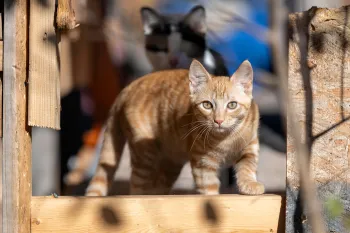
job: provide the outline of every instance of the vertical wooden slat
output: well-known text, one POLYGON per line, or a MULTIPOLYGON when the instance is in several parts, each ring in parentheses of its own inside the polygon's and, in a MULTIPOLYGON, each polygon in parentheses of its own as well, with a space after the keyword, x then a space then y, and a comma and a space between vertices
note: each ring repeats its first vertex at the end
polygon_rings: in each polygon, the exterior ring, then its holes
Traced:
POLYGON ((30 233, 31 174, 31 129, 27 125, 27 87, 26 83, 28 62, 27 57, 28 51, 27 46, 28 40, 27 35, 28 23, 27 0, 21 0, 13 1, 11 0, 5 0, 4 15, 4 53, 6 57, 4 60, 4 88, 3 92, 4 112, 4 116, 3 159, 3 183, 4 187, 3 192, 3 233, 30 233))
POLYGON ((2 94, 3 84, 3 32, 2 23, 3 9, 0 13, 0 136, 1 138, 3 134, 1 133, 3 132, 2 127, 3 116, 2 116, 3 98, 2 99, 3 93, 2 94))
POLYGON ((30 0, 30 7, 29 48, 30 52, 29 57, 29 106, 28 121, 30 126, 46 127, 56 129, 60 129, 60 91, 59 68, 59 56, 58 39, 55 30, 55 0, 47 0, 44 5, 42 1, 30 0))
MULTIPOLYGON (((3 138, 2 137, 2 122, 3 118, 2 113, 2 90, 3 70, 3 29, 2 24, 3 10, 3 6, 4 5, 0 6, 0 44, 1 42, 0 51, 0 138, 3 138)), ((0 139, 0 178, 1 182, 0 187, 0 207, 2 210, 2 157, 3 159, 2 152, 2 143, 3 145, 2 139, 0 139)), ((2 212, 0 212, 0 219, 2 219, 2 212)), ((0 233, 2 233, 2 229, 0 227, 0 233)))
MULTIPOLYGON (((3 70, 3 43, 1 35, 0 36, 0 72, 4 71, 3 70)), ((0 23, 1 25, 1 18, 0 19, 0 23)), ((0 17, 1 17, 1 13, 0 12, 0 17)), ((0 30, 1 30, 1 26, 0 25, 0 30)))
MULTIPOLYGON (((0 137, 2 137, 2 93, 2 81, 3 71, 2 73, 3 65, 3 48, 4 50, 3 44, 4 46, 2 39, 3 41, 2 34, 2 18, 4 14, 4 5, 3 5, 1 6, 0 7, 0 41, 1 45, 0 52, 0 76, 0 137)), ((2 140, 0 140, 0 159, 1 163, 0 168, 0 183, 1 181, 0 188, 0 207, 2 210, 2 140)), ((0 214, 0 219, 2 219, 2 211, 0 214)), ((0 227, 0 233, 2 233, 2 229, 0 227)))

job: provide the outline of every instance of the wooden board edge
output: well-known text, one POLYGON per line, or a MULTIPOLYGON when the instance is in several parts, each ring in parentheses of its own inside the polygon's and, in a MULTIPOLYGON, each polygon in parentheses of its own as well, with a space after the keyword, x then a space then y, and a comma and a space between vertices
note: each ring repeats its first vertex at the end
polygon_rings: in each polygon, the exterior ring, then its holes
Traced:
POLYGON ((192 195, 146 196, 119 196, 97 197, 81 197, 61 196, 57 198, 50 196, 32 197, 32 233, 44 233, 53 230, 58 233, 73 232, 97 232, 102 233, 114 230, 124 232, 168 232, 174 229, 176 223, 176 232, 284 232, 285 200, 284 196, 274 195, 251 196, 228 194, 214 196, 192 195))

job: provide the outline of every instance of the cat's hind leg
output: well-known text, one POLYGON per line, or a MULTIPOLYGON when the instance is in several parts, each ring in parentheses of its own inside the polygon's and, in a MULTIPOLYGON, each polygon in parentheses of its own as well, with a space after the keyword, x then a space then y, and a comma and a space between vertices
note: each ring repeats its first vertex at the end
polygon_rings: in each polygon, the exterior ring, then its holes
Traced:
POLYGON ((153 139, 139 139, 138 141, 129 143, 131 164, 132 170, 130 180, 130 195, 145 195, 147 190, 152 186, 152 178, 155 172, 154 172, 157 161, 158 151, 153 139))
POLYGON ((130 151, 131 151, 130 157, 131 155, 132 172, 130 182, 130 195, 165 195, 169 193, 173 185, 177 179, 182 169, 183 164, 176 163, 167 158, 162 154, 157 145, 154 141, 148 141, 147 143, 143 142, 136 145, 131 145, 130 151))
POLYGON ((131 174, 130 195, 167 195, 171 190, 181 171, 182 168, 183 167, 177 164, 173 164, 172 166, 160 166, 156 169, 146 169, 145 167, 139 166, 133 167, 132 176, 131 174))
MULTIPOLYGON (((110 188, 113 182, 114 174, 119 165, 126 140, 125 136, 123 133, 120 120, 119 113, 115 112, 115 114, 110 115, 107 121, 106 128, 103 139, 102 146, 97 167, 95 173, 90 181, 85 194, 87 196, 107 196, 110 188)), ((117 101, 112 108, 111 112, 115 111, 116 105, 117 101)))
POLYGON ((158 195, 165 195, 169 194, 174 184, 179 176, 184 165, 185 164, 177 163, 179 162, 174 162, 168 158, 164 158, 160 161, 156 176, 154 177, 155 189, 155 194, 158 195))

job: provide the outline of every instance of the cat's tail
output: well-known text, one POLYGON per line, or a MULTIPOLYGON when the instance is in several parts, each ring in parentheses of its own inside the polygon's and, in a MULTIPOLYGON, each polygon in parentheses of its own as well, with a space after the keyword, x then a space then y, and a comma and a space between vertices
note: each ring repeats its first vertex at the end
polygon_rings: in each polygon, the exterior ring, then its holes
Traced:
POLYGON ((112 108, 110 115, 107 121, 106 128, 104 134, 100 156, 96 171, 89 184, 86 190, 85 196, 106 196, 110 187, 112 184, 115 172, 119 165, 121 158, 125 141, 125 137, 122 130, 120 120, 120 109, 117 107, 118 103, 116 102, 112 108))

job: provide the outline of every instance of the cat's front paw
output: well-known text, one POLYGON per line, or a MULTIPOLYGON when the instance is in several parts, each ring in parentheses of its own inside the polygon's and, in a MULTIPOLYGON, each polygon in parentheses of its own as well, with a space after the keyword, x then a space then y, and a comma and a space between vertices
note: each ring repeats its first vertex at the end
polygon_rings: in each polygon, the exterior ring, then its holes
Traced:
POLYGON ((240 185, 239 190, 239 191, 241 194, 250 195, 259 195, 264 193, 265 192, 265 188, 263 184, 259 182, 257 182, 251 181, 253 182, 248 182, 240 185))

